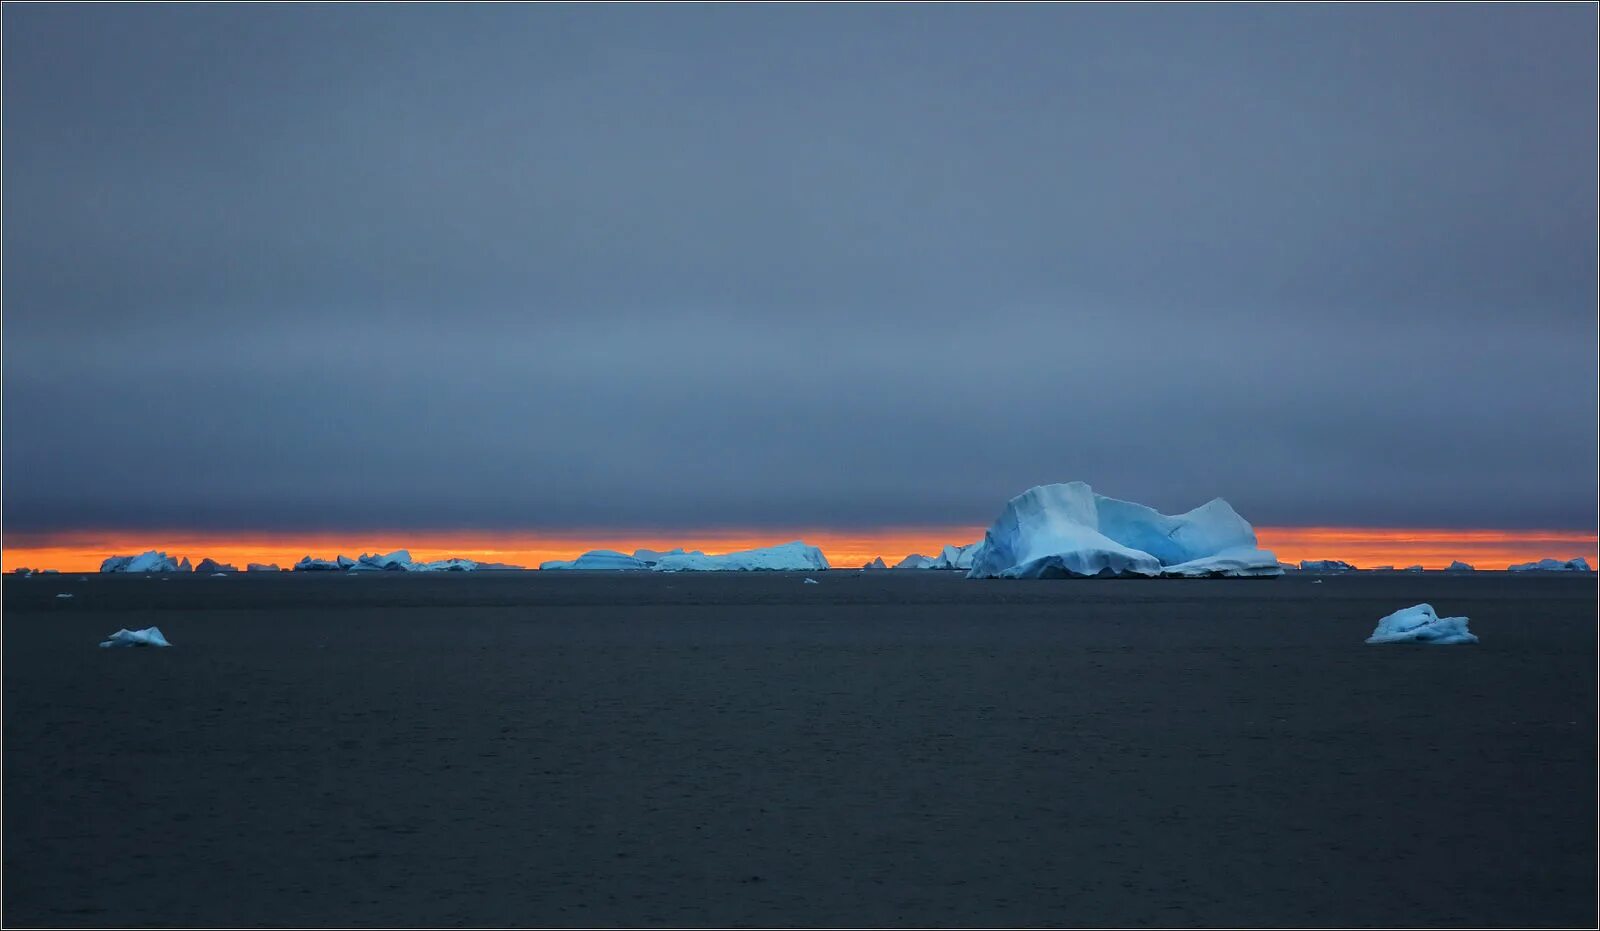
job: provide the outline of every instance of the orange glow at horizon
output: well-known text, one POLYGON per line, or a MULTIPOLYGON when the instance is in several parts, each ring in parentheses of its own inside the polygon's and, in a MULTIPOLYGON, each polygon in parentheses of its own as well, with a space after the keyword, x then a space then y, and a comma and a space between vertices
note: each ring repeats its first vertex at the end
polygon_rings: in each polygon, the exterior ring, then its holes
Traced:
MULTIPOLYGON (((7 571, 20 566, 76 572, 96 571, 105 557, 156 549, 196 563, 206 557, 244 569, 247 562, 274 563, 286 569, 306 555, 322 558, 408 548, 415 560, 436 560, 454 556, 533 567, 546 560, 570 559, 590 549, 669 549, 676 546, 716 553, 772 545, 798 539, 820 547, 835 568, 855 568, 879 555, 891 566, 911 552, 935 556, 944 544, 965 544, 983 538, 983 527, 947 526, 856 530, 744 528, 673 533, 662 531, 399 531, 291 533, 164 531, 82 531, 47 535, 7 534, 0 564, 7 571)), ((1546 558, 1596 557, 1597 536, 1593 531, 1304 527, 1257 527, 1260 544, 1286 563, 1309 559, 1340 559, 1364 568, 1381 565, 1443 568, 1456 558, 1485 569, 1503 569, 1509 564, 1546 558)))

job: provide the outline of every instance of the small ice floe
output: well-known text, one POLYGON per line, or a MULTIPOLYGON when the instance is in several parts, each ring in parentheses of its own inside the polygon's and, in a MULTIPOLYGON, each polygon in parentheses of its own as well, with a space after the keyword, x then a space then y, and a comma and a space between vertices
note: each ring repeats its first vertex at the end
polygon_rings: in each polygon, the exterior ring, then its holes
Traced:
POLYGON ((69 599, 75 596, 71 593, 58 593, 55 597, 58 599, 69 599))
POLYGON ((1468 631, 1468 617, 1438 617, 1431 605, 1424 603, 1400 610, 1381 619, 1372 635, 1365 642, 1369 644, 1407 642, 1442 644, 1478 643, 1479 639, 1468 631))
POLYGON ((132 631, 126 629, 120 629, 98 645, 102 648, 150 646, 155 647, 167 647, 171 646, 158 627, 151 627, 140 630, 132 631))
POLYGON ((211 577, 227 577, 229 573, 220 571, 218 572, 210 573, 211 577))
POLYGON ((809 577, 804 579, 804 584, 820 584, 814 579, 809 577))
POLYGON ((1313 580, 1312 584, 1320 584, 1324 583, 1322 579, 1317 579, 1313 580))

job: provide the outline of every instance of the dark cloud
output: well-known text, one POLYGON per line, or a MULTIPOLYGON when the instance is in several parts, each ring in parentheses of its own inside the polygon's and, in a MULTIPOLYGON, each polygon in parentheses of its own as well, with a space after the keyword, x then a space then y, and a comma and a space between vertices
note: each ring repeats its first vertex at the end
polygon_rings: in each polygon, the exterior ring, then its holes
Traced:
POLYGON ((985 523, 1007 496, 1039 481, 1086 479, 1103 492, 1179 509, 1221 493, 1258 523, 1592 528, 1596 505, 1594 7, 818 8, 36 7, 7 10, 5 28, 5 521, 18 530, 117 525, 239 528, 985 523))

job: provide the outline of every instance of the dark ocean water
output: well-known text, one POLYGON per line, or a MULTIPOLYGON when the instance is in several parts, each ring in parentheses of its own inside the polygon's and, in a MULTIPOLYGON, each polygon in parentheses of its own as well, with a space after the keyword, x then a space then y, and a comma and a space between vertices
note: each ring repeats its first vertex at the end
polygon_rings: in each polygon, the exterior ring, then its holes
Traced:
POLYGON ((1596 915, 1596 581, 1591 577, 1298 576, 1270 581, 970 582, 948 573, 832 573, 807 586, 799 574, 126 577, 7 577, 4 582, 4 923, 176 925, 1593 925, 1596 915), (1470 619, 1481 645, 1453 647, 1363 645, 1379 615, 1422 601, 1470 619), (106 633, 157 624, 176 646, 168 650, 97 650, 106 633))

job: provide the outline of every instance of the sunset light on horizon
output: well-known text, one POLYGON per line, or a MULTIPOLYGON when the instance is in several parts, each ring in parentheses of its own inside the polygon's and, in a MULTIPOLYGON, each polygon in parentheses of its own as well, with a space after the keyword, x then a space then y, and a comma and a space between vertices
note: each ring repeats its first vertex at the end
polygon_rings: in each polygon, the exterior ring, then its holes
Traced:
MULTIPOLYGON (((630 553, 639 548, 662 550, 675 547, 719 553, 801 540, 821 548, 834 569, 856 568, 880 555, 891 566, 910 553, 935 556, 945 544, 963 544, 982 539, 985 528, 965 526, 846 529, 743 528, 673 532, 660 530, 442 531, 326 531, 295 533, 107 530, 8 535, 0 559, 5 572, 21 567, 78 572, 97 571, 104 558, 156 549, 196 563, 206 557, 244 569, 248 562, 276 564, 285 570, 307 555, 319 558, 408 549, 417 561, 459 557, 535 568, 546 560, 571 559, 588 550, 609 549, 630 553)), ((1306 559, 1340 559, 1360 567, 1417 565, 1440 570, 1456 559, 1483 569, 1504 569, 1507 565, 1550 557, 1596 556, 1597 537, 1594 531, 1327 527, 1259 527, 1259 544, 1290 564, 1306 559)))

